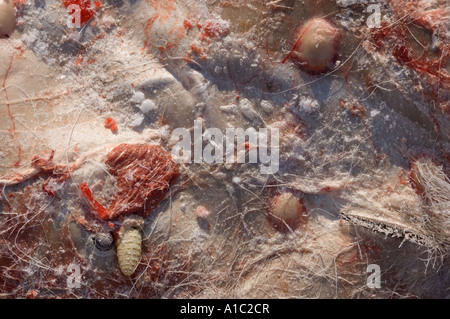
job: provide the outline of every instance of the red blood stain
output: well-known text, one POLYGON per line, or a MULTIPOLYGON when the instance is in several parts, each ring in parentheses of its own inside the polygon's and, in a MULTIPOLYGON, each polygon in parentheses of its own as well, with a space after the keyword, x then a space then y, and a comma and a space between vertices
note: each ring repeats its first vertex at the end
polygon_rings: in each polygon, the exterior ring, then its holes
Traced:
POLYGON ((159 14, 155 14, 155 15, 146 21, 144 28, 145 35, 144 46, 145 47, 149 48, 150 42, 150 31, 152 27, 155 22, 159 17, 159 14))
POLYGON ((192 26, 191 22, 185 19, 183 23, 184 27, 186 30, 190 30, 192 27, 192 26))
POLYGON ((115 123, 111 125, 110 129, 112 132, 116 132, 118 129, 118 127, 116 123, 115 123))
POLYGON ((48 184, 44 183, 43 183, 42 187, 43 191, 47 193, 49 196, 54 197, 55 197, 55 192, 52 188, 48 187, 48 184))
POLYGON ((450 76, 443 73, 441 73, 441 68, 442 62, 445 62, 448 58, 449 53, 445 53, 438 59, 430 60, 425 57, 414 57, 411 52, 406 46, 406 45, 400 44, 394 48, 393 52, 393 56, 395 57, 399 64, 407 66, 421 73, 427 73, 433 76, 440 77, 442 82, 446 85, 450 85, 450 76))
POLYGON ((107 117, 104 123, 104 125, 106 128, 110 128, 110 127, 114 122, 115 124, 115 120, 112 118, 108 117, 108 119, 107 117))
POLYGON ((330 190, 332 190, 330 186, 327 186, 323 188, 322 187, 321 191, 325 192, 329 192, 328 193, 332 191, 330 190))
POLYGON ((243 145, 245 150, 247 151, 255 149, 259 149, 257 148, 259 147, 254 145, 249 143, 250 142, 245 142, 243 145))
POLYGON ((207 37, 212 38, 216 38, 221 37, 227 35, 230 31, 229 27, 227 25, 215 20, 210 20, 212 21, 207 21, 204 27, 203 28, 201 35, 200 34, 201 39, 205 39, 207 37))
POLYGON ((113 118, 109 117, 105 120, 104 124, 105 128, 109 128, 112 132, 116 132, 118 129, 117 123, 116 122, 113 118))
POLYGON ((110 216, 108 212, 100 203, 95 200, 89 187, 88 187, 86 182, 85 182, 78 186, 82 194, 86 199, 93 209, 98 213, 100 218, 102 219, 106 219, 110 216))
POLYGON ((194 44, 192 44, 190 54, 192 54, 192 53, 197 55, 201 58, 199 59, 205 60, 207 56, 203 49, 199 47, 194 44))
MULTIPOLYGON (((384 50, 387 55, 391 47, 393 47, 391 54, 401 66, 405 66, 417 72, 428 84, 425 93, 438 102, 440 107, 445 111, 449 111, 448 104, 440 97, 439 90, 450 90, 450 76, 444 66, 447 64, 450 57, 450 51, 446 45, 439 47, 440 53, 437 57, 433 57, 425 52, 418 54, 414 54, 413 46, 408 36, 409 32, 407 22, 401 21, 394 25, 382 25, 382 28, 370 30, 370 40, 375 46, 378 51, 384 50)), ((418 19, 414 21, 425 26, 431 32, 435 32, 434 28, 418 19)))
MULTIPOLYGON (((62 183, 70 177, 70 172, 73 170, 63 165, 57 165, 53 163, 53 159, 55 151, 51 150, 49 155, 45 158, 37 156, 33 156, 32 161, 32 166, 41 170, 43 174, 51 175, 42 183, 42 188, 49 196, 54 197, 55 195, 55 190, 51 187, 48 186, 48 185, 52 179, 56 179, 57 183, 62 183)), ((48 154, 48 152, 44 152, 44 155, 48 154)))
POLYGON ((29 299, 34 299, 38 296, 38 292, 35 290, 31 290, 26 294, 26 298, 29 299))
POLYGON ((162 21, 166 21, 171 17, 175 10, 176 6, 176 0, 147 0, 147 3, 151 6, 152 6, 154 10, 160 14, 161 18, 162 21))
POLYGON ((404 185, 409 185, 409 183, 407 181, 403 180, 401 175, 405 172, 401 171, 397 174, 397 178, 398 177, 401 184, 404 185))
POLYGON ((75 60, 75 65, 78 65, 82 60, 83 58, 80 54, 77 58, 76 62, 75 60))

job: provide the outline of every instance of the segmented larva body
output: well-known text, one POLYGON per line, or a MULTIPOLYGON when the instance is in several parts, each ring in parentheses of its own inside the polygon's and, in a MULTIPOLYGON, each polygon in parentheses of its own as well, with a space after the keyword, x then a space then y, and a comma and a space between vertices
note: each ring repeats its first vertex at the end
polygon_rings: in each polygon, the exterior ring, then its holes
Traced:
POLYGON ((130 276, 133 274, 137 267, 141 258, 141 252, 142 238, 140 230, 140 224, 143 222, 134 218, 129 220, 125 221, 119 234, 120 237, 117 246, 117 253, 119 265, 122 272, 125 276, 130 276))

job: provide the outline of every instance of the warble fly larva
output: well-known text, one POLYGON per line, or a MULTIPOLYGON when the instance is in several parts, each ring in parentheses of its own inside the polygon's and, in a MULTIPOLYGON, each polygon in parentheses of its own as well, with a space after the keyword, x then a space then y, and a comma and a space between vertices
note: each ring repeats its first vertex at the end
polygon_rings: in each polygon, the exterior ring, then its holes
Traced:
POLYGON ((133 217, 126 220, 122 226, 121 230, 119 232, 119 237, 117 245, 117 253, 119 265, 121 270, 124 275, 128 277, 132 275, 136 269, 138 265, 141 258, 142 238, 141 233, 141 229, 143 225, 143 219, 141 218, 133 217))

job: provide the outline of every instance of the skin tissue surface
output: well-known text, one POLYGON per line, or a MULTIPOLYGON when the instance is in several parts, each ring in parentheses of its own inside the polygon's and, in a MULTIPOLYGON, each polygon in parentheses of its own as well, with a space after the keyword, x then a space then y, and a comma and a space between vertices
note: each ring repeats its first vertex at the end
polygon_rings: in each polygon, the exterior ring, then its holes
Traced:
POLYGON ((0 298, 11 299, 234 298, 282 299, 303 298, 450 298, 450 243, 450 5, 443 0, 21 0, 0 0, 0 298))

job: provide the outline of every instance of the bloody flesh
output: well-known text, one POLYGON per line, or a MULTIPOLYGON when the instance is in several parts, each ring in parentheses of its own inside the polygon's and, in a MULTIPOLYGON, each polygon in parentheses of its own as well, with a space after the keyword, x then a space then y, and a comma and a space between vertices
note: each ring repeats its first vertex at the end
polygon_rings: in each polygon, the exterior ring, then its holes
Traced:
POLYGON ((120 144, 111 151, 107 156, 106 163, 109 167, 109 171, 116 179, 117 192, 108 210, 95 200, 89 188, 86 183, 81 184, 79 187, 83 195, 97 213, 101 219, 112 219, 122 215, 137 214, 145 216, 152 212, 163 199, 170 190, 170 186, 175 182, 179 175, 179 168, 172 160, 171 155, 159 145, 135 144, 120 144))

